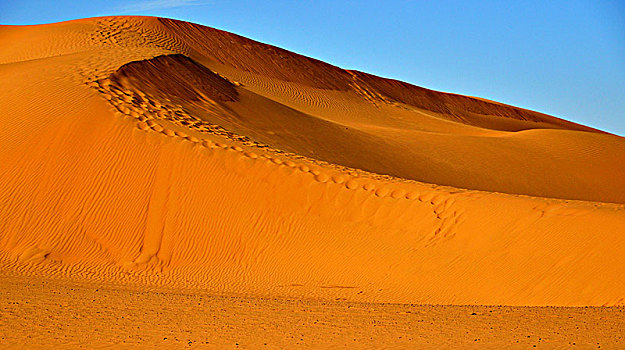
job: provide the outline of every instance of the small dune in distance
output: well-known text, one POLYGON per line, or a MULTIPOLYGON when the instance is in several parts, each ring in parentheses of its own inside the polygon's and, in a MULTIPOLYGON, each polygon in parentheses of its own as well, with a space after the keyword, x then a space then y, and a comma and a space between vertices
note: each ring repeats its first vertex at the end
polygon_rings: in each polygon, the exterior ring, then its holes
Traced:
POLYGON ((86 343, 116 346, 245 348, 342 347, 545 347, 573 346, 619 348, 625 340, 625 138, 541 113, 479 98, 441 92, 336 66, 220 30, 177 20, 149 17, 101 17, 34 26, 0 26, 0 274, 1 286, 0 344, 17 348, 76 347, 86 343))

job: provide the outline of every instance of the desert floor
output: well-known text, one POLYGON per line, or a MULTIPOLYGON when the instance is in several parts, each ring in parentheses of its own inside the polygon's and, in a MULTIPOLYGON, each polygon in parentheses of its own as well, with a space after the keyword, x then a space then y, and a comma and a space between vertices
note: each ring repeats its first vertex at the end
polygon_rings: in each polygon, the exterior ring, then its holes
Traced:
POLYGON ((0 292, 0 343, 9 348, 57 348, 66 346, 90 348, 97 344, 103 347, 172 348, 188 347, 199 348, 443 348, 560 348, 567 347, 615 349, 625 347, 625 309, 621 307, 538 307, 423 305, 285 299, 227 295, 211 295, 200 292, 122 286, 1 273, 0 281, 3 287, 0 292))

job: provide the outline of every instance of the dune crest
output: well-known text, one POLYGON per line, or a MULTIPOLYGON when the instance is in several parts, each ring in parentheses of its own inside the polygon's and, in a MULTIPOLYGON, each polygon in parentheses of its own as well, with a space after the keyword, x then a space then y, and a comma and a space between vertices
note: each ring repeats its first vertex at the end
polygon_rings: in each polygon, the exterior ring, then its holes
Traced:
POLYGON ((103 17, 40 26, 0 27, 0 39, 13 49, 0 52, 0 164, 0 268, 21 273, 200 289, 240 294, 336 299, 369 302, 536 305, 625 305, 622 257, 625 252, 625 139, 540 113, 475 98, 438 92, 338 67, 222 31, 176 20, 144 17, 103 17))

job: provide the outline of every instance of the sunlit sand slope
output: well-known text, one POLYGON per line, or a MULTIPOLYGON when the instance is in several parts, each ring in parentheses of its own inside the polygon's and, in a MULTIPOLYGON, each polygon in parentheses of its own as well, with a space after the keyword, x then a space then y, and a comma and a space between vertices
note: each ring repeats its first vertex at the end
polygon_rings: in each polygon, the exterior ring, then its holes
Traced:
POLYGON ((441 93, 340 68, 231 34, 194 24, 153 18, 108 17, 37 26, 0 28, 0 62, 0 268, 31 274, 168 286, 257 295, 333 298, 369 302, 541 305, 625 305, 625 263, 625 139, 546 115, 480 99, 441 93))

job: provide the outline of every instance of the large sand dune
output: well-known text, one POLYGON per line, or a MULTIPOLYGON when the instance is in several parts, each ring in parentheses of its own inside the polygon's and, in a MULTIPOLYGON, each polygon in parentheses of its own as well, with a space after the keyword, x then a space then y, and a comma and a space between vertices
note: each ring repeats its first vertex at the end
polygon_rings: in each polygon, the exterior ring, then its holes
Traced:
POLYGON ((438 92, 338 67, 215 29, 173 20, 137 17, 107 17, 36 26, 0 26, 0 267, 14 272, 119 283, 146 284, 261 296, 342 299, 351 301, 456 304, 555 305, 625 305, 625 139, 547 115, 486 100, 438 92))

